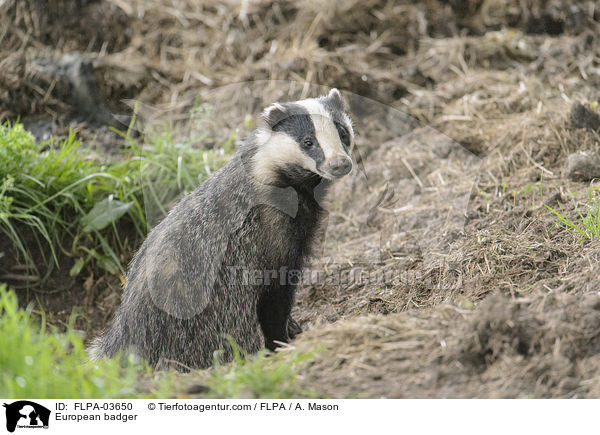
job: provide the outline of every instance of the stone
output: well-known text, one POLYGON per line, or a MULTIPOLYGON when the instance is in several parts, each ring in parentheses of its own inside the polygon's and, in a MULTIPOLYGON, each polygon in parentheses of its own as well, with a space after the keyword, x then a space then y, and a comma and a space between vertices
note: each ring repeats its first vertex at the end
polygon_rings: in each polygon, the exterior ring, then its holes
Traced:
POLYGON ((570 112, 570 116, 572 124, 577 128, 584 128, 597 131, 600 131, 600 115, 593 110, 589 106, 576 102, 571 106, 570 112))
POLYGON ((565 171, 565 176, 574 181, 589 181, 595 178, 600 178, 600 155, 594 152, 587 151, 570 154, 567 159, 567 163, 565 171))

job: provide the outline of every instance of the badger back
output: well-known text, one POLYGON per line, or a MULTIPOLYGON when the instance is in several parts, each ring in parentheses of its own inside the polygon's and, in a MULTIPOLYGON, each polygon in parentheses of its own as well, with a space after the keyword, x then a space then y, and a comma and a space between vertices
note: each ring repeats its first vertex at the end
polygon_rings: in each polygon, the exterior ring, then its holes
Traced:
POLYGON ((224 259, 230 236, 242 226, 249 211, 256 202, 256 196, 239 156, 235 156, 230 162, 174 207, 167 217, 150 233, 133 262, 128 279, 129 294, 137 294, 147 292, 156 306, 172 316, 182 319, 191 318, 204 310, 213 297, 215 282, 224 259))

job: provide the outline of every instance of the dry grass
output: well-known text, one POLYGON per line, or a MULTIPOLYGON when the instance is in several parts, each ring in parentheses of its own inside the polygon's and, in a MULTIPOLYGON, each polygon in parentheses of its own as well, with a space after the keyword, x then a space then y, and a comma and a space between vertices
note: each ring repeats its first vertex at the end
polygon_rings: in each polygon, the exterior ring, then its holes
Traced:
MULTIPOLYGON (((537 57, 539 46, 524 43, 518 32, 487 34, 482 38, 456 36, 462 32, 478 34, 507 24, 531 31, 527 23, 531 18, 550 16, 563 21, 565 30, 572 34, 597 30, 592 0, 575 5, 563 1, 550 4, 537 0, 527 2, 498 0, 460 2, 433 0, 416 4, 411 1, 370 0, 363 2, 348 0, 323 4, 314 0, 271 2, 264 0, 219 2, 179 0, 141 1, 104 0, 10 1, 0 5, 2 19, 0 79, 2 106, 1 119, 18 115, 45 114, 56 118, 64 115, 63 96, 55 88, 52 79, 39 74, 39 61, 73 51, 83 52, 93 60, 105 94, 115 110, 125 110, 120 100, 136 98, 148 104, 168 104, 171 108, 189 109, 198 95, 209 89, 233 83, 260 80, 285 80, 339 87, 387 103, 398 101, 410 88, 419 89, 434 81, 444 80, 448 70, 458 74, 475 65, 512 67, 518 61, 537 57)), ((596 36, 590 33, 581 36, 590 39, 586 45, 592 46, 596 36)), ((550 43, 543 50, 555 55, 556 47, 550 43)), ((585 70, 588 65, 577 65, 585 70)))
POLYGON ((598 397, 600 380, 597 374, 600 358, 600 299, 595 292, 573 294, 542 292, 514 298, 498 295, 487 298, 475 311, 443 304, 429 310, 414 310, 400 314, 364 316, 309 331, 296 343, 299 350, 323 344, 327 348, 302 377, 307 386, 320 385, 320 394, 329 397, 455 398, 598 397))

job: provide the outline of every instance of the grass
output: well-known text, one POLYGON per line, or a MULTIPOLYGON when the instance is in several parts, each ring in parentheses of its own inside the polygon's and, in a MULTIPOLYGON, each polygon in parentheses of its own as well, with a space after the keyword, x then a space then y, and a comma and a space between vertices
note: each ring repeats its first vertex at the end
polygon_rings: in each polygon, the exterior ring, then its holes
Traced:
MULTIPOLYGON (((177 141, 169 128, 164 128, 158 133, 150 133, 142 140, 131 137, 131 129, 121 134, 129 145, 111 161, 99 161, 85 156, 85 151, 73 132, 64 141, 37 143, 32 135, 17 123, 0 125, 0 238, 6 238, 12 246, 17 259, 11 271, 0 277, 29 286, 42 284, 55 269, 67 263, 72 275, 77 275, 86 267, 103 269, 110 273, 125 273, 123 264, 148 231, 147 214, 150 210, 154 222, 165 215, 170 204, 181 195, 192 190, 205 178, 227 161, 233 137, 226 143, 211 150, 199 148, 195 145, 205 143, 206 137, 192 137, 185 141, 177 141)), ((4 255, 13 257, 13 252, 5 251, 4 255)))
POLYGON ((13 399, 20 398, 115 398, 138 397, 165 397, 171 394, 171 384, 167 377, 155 377, 144 363, 126 358, 89 362, 84 347, 83 338, 70 326, 64 334, 48 330, 44 321, 38 322, 31 314, 30 310, 19 309, 15 293, 6 289, 6 285, 0 285, 0 366, 0 397, 13 399), (144 383, 145 393, 140 386, 140 382, 144 383))
POLYGON ((145 212, 147 221, 152 226, 165 217, 172 205, 182 196, 190 192, 224 164, 233 152, 235 132, 223 143, 219 143, 208 133, 211 129, 209 124, 213 122, 211 109, 205 105, 198 105, 192 111, 190 120, 191 133, 181 138, 175 136, 173 126, 166 124, 145 132, 143 144, 131 134, 136 121, 134 116, 127 132, 112 129, 126 141, 129 147, 124 157, 132 159, 136 163, 135 172, 136 180, 142 187, 142 195, 145 200, 145 212))
POLYGON ((590 203, 586 212, 585 215, 577 208, 578 217, 574 219, 569 218, 563 210, 558 211, 545 204, 545 207, 553 213, 561 224, 570 229, 580 236, 582 240, 586 239, 591 240, 600 240, 600 199, 591 197, 590 194, 590 203))
MULTIPOLYGON (((22 398, 121 398, 170 397, 177 396, 176 389, 185 389, 191 375, 180 375, 178 380, 173 372, 155 374, 144 362, 125 356, 94 361, 89 361, 82 336, 72 328, 74 317, 65 333, 48 330, 43 318, 41 322, 31 314, 31 309, 19 309, 16 294, 0 284, 0 350, 0 397, 13 399, 22 398)), ((245 357, 233 342, 234 360, 231 364, 217 364, 211 369, 190 374, 194 376, 205 375, 209 389, 208 396, 216 398, 266 398, 315 397, 312 393, 298 387, 297 368, 314 358, 314 354, 291 351, 274 354, 263 351, 252 357, 245 357)))
MULTIPOLYGON (((37 144, 32 135, 19 124, 13 126, 5 125, 0 128, 0 232, 11 241, 29 274, 23 277, 27 281, 43 281, 59 263, 59 253, 67 251, 74 253, 82 249, 106 266, 118 264, 119 259, 105 237, 92 227, 86 232, 76 232, 78 224, 101 198, 111 195, 116 202, 129 197, 129 186, 119 184, 121 174, 103 171, 92 162, 81 157, 78 151, 80 145, 73 133, 56 148, 53 141, 46 144, 37 144), (68 247, 63 243, 71 239, 73 246, 68 247), (103 248, 96 251, 95 247, 103 248)), ((138 215, 136 223, 142 219, 138 215)))
POLYGON ((274 399, 308 397, 315 397, 312 392, 303 390, 298 386, 297 368, 315 358, 314 352, 304 353, 296 351, 279 352, 274 354, 264 350, 253 356, 247 356, 242 353, 233 341, 229 341, 235 355, 232 363, 224 365, 215 362, 215 366, 210 370, 208 382, 209 391, 208 395, 217 398, 270 398, 274 399))

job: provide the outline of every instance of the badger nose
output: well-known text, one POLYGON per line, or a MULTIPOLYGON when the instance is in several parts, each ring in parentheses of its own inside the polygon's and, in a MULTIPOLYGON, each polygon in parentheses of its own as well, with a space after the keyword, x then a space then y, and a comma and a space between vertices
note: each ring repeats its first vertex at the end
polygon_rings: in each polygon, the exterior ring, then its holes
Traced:
POLYGON ((329 162, 329 170, 331 174, 336 177, 340 177, 349 173, 352 168, 352 163, 350 159, 346 157, 336 157, 329 162))

